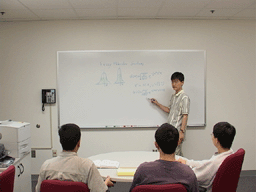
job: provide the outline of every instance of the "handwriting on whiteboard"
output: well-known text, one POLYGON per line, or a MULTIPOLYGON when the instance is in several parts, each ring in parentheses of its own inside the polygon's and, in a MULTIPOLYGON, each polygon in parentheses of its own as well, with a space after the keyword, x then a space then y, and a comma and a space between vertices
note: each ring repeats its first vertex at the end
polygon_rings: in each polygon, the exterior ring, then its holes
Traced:
POLYGON ((100 62, 99 65, 103 67, 119 66, 129 66, 127 65, 134 66, 144 66, 144 63, 140 62, 129 62, 131 63, 125 62, 100 62))
POLYGON ((135 90, 134 89, 133 94, 138 94, 143 96, 147 96, 151 94, 151 93, 158 92, 163 92, 166 90, 164 89, 142 89, 140 90, 135 90))
POLYGON ((146 80, 156 76, 162 75, 162 72, 158 71, 157 72, 147 73, 149 72, 144 72, 136 74, 131 74, 130 77, 132 79, 146 80))
POLYGON ((132 94, 144 96, 148 96, 153 93, 160 92, 165 92, 165 81, 163 81, 161 77, 164 73, 160 71, 154 71, 148 72, 149 69, 145 70, 144 66, 145 67, 143 62, 135 61, 137 62, 126 62, 122 61, 120 62, 101 62, 100 61, 99 66, 104 68, 105 69, 102 73, 100 77, 100 80, 95 84, 98 85, 109 86, 111 83, 111 87, 112 86, 116 85, 125 86, 126 80, 128 83, 132 83, 133 89, 131 90, 132 94), (131 74, 128 69, 127 71, 125 67, 130 66, 137 68, 139 70, 136 72, 133 71, 131 74), (115 68, 117 67, 115 74, 109 72, 107 72, 111 74, 107 74, 105 71, 111 68, 115 68), (113 79, 113 75, 116 76, 116 80, 114 82, 110 82, 108 77, 109 75, 112 77, 109 79, 113 79), (125 75, 123 75, 122 69, 123 70, 125 75), (124 80, 124 76, 126 77, 124 80))

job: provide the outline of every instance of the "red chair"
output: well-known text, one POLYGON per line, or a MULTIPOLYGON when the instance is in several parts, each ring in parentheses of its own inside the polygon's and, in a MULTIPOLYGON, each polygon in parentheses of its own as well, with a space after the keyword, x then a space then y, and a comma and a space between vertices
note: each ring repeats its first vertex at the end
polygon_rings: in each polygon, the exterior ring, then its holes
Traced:
POLYGON ((15 166, 11 165, 12 166, 9 166, 6 170, 1 173, 0 174, 0 192, 13 192, 14 185, 15 171, 15 166))
POLYGON ((132 192, 187 192, 186 188, 181 184, 165 184, 163 185, 140 185, 133 188, 132 192))
POLYGON ((238 151, 233 154, 229 156, 223 161, 218 170, 214 179, 212 186, 212 192, 236 192, 237 187, 244 158, 245 152, 245 150, 241 148, 238 151))
POLYGON ((64 181, 56 180, 45 180, 41 183, 40 192, 60 192, 58 191, 65 192, 90 192, 89 188, 88 188, 87 184, 86 184, 82 182, 64 181))

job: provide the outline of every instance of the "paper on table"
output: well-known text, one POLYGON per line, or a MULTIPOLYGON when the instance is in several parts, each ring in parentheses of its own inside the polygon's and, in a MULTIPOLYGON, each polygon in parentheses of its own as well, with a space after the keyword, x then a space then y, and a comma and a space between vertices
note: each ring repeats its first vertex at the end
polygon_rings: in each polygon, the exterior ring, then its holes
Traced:
POLYGON ((137 168, 135 167, 121 167, 123 168, 118 168, 117 173, 118 176, 134 176, 135 173, 137 168))
POLYGON ((117 169, 118 168, 120 163, 118 161, 106 160, 96 160, 94 161, 93 161, 97 168, 113 169, 117 169))

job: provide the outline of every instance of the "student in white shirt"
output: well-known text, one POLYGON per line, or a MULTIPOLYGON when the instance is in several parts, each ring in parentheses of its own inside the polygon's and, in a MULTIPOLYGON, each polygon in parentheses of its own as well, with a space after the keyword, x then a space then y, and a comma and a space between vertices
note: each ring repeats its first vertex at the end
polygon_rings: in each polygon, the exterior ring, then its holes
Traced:
POLYGON ((224 160, 225 158, 234 153, 231 147, 236 133, 236 129, 232 125, 227 122, 220 122, 216 124, 215 124, 213 128, 213 132, 211 135, 213 144, 217 148, 218 152, 215 153, 210 159, 206 160, 199 161, 189 160, 185 158, 182 157, 177 160, 180 162, 186 164, 192 167, 192 169, 194 172, 197 178, 199 186, 203 189, 206 189, 207 192, 211 192, 212 190, 212 184, 215 177, 217 171, 219 167, 224 160))
POLYGON ((36 188, 36 192, 40 192, 40 187, 43 180, 55 180, 72 181, 83 182, 87 184, 91 192, 106 192, 110 186, 114 186, 109 176, 104 182, 101 176, 94 163, 90 159, 82 158, 77 156, 77 152, 80 146, 81 133, 80 129, 77 125, 73 124, 64 124, 59 130, 60 142, 62 146, 63 150, 58 157, 53 158, 45 161, 42 166, 40 172, 36 188))

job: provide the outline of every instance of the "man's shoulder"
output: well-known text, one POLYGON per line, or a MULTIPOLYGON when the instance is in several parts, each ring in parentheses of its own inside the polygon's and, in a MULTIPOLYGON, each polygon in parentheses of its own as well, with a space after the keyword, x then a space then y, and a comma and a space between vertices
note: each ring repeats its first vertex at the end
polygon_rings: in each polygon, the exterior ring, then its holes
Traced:
POLYGON ((179 95, 183 98, 189 98, 189 95, 184 91, 179 95))
POLYGON ((177 167, 179 167, 181 169, 189 172, 193 172, 193 171, 190 166, 182 163, 177 162, 177 167))
POLYGON ((69 161, 73 161, 78 163, 79 164, 88 165, 86 166, 91 166, 93 165, 93 161, 89 159, 80 157, 78 156, 66 157, 62 157, 58 156, 53 158, 52 158, 45 161, 42 166, 45 166, 58 163, 62 163, 68 160, 66 159, 69 159, 69 161))
POLYGON ((42 164, 44 165, 52 163, 58 161, 59 158, 58 157, 55 157, 45 160, 46 161, 42 164))
POLYGON ((144 162, 140 164, 138 168, 142 169, 155 168, 159 163, 157 160, 156 161, 144 162))
POLYGON ((177 162, 171 162, 159 160, 155 160, 157 161, 146 162, 142 163, 138 168, 141 172, 141 170, 153 171, 157 169, 159 169, 158 170, 163 168, 166 169, 166 167, 171 170, 176 172, 182 175, 190 175, 195 176, 193 170, 187 165, 177 162))
POLYGON ((149 168, 158 169, 160 167, 164 166, 175 167, 178 169, 181 169, 191 171, 193 172, 191 168, 187 165, 174 161, 168 161, 160 160, 156 160, 154 161, 141 163, 139 167, 142 168, 149 168))
POLYGON ((83 158, 78 156, 75 156, 74 159, 75 161, 80 162, 80 163, 88 166, 92 166, 94 164, 92 160, 87 158, 83 158))

